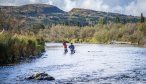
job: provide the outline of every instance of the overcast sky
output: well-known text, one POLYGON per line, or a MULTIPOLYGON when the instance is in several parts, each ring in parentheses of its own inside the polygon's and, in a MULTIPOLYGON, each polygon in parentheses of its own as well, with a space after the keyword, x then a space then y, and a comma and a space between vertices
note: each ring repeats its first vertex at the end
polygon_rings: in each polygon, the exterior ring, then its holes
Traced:
POLYGON ((10 6, 15 5, 15 6, 27 4, 33 4, 37 3, 38 5, 38 3, 49 4, 54 5, 65 11, 69 11, 73 8, 79 8, 90 9, 100 11, 112 12, 116 13, 120 13, 130 15, 134 15, 139 16, 141 12, 142 13, 146 16, 146 0, 0 0, 0 5, 5 5, 6 7, 6 5, 10 6))

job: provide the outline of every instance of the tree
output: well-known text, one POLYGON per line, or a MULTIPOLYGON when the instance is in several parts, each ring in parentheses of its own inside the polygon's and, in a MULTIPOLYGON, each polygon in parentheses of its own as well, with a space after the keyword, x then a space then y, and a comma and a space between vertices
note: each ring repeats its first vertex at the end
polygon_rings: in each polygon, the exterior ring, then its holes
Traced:
POLYGON ((143 13, 141 13, 141 22, 142 24, 145 20, 144 16, 143 18, 143 13))
POLYGON ((120 23, 120 18, 117 16, 115 19, 115 23, 120 23))
POLYGON ((36 24, 33 24, 31 29, 36 35, 38 33, 40 29, 45 29, 45 26, 43 24, 39 23, 34 23, 36 24))
POLYGON ((100 17, 98 21, 98 24, 102 24, 101 25, 105 24, 105 20, 104 17, 100 17))
POLYGON ((81 39, 86 40, 86 39, 90 39, 94 36, 95 30, 95 28, 89 27, 85 27, 81 29, 80 34, 81 39))
POLYGON ((6 18, 8 17, 5 12, 0 9, 0 29, 3 29, 8 30, 6 29, 8 25, 7 24, 8 20, 7 22, 8 19, 6 18))
POLYGON ((125 24, 127 23, 127 20, 124 18, 122 23, 125 24))
POLYGON ((6 31, 19 31, 20 33, 20 28, 24 26, 24 24, 25 20, 19 20, 12 16, 6 13, 6 11, 0 9, 0 30, 2 30, 2 29, 6 31))

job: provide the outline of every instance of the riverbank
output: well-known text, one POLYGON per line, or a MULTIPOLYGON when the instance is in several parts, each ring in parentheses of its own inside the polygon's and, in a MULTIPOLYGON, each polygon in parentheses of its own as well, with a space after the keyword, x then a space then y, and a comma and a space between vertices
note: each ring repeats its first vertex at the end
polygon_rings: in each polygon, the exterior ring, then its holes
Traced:
POLYGON ((0 65, 9 64, 17 63, 17 62, 21 61, 21 59, 29 58, 35 56, 37 56, 44 51, 44 42, 40 39, 34 36, 27 35, 13 34, 8 32, 4 32, 0 34, 0 65))

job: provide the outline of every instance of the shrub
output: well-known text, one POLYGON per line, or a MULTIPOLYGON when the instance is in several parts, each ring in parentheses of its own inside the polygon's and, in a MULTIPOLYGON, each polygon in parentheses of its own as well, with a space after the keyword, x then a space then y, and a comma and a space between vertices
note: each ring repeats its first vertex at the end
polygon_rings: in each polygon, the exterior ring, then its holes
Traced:
POLYGON ((0 64, 14 63, 15 62, 19 61, 20 58, 24 57, 28 57, 34 55, 36 55, 40 53, 44 50, 44 42, 41 42, 41 40, 39 40, 35 37, 34 36, 24 35, 12 34, 8 32, 3 32, 5 33, 1 33, 0 36, 0 64))

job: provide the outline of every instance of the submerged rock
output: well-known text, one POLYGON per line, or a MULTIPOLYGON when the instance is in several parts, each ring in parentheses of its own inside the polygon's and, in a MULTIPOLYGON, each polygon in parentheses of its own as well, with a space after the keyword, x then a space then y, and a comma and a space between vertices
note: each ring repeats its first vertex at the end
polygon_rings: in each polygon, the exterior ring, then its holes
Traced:
POLYGON ((45 73, 36 73, 31 76, 30 76, 27 78, 25 79, 29 79, 30 81, 30 79, 39 80, 49 80, 47 81, 55 80, 55 78, 51 76, 44 72, 45 73))

